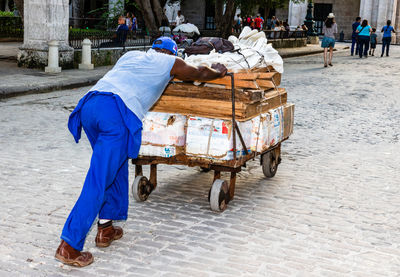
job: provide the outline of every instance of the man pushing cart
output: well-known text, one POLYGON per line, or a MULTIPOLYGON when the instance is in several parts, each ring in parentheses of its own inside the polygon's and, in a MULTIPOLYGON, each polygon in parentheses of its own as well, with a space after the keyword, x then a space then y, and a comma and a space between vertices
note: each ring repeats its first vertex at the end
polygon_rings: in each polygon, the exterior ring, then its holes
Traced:
POLYGON ((216 64, 211 67, 201 66, 196 67, 189 65, 183 60, 177 57, 177 45, 171 38, 161 37, 154 42, 152 47, 154 51, 147 52, 131 51, 122 56, 111 70, 81 99, 69 118, 68 126, 76 142, 80 140, 82 127, 91 143, 93 152, 89 169, 80 196, 67 219, 62 232, 61 241, 54 257, 65 264, 81 267, 91 264, 94 260, 91 252, 82 252, 86 236, 97 216, 99 217, 96 246, 101 247, 108 247, 113 240, 121 239, 123 233, 122 228, 112 225, 112 220, 126 220, 128 208, 128 158, 137 158, 141 142, 142 119, 148 111, 158 99, 171 79, 175 77, 182 80, 201 81, 211 80, 225 76, 227 71, 226 67, 220 64, 216 64))

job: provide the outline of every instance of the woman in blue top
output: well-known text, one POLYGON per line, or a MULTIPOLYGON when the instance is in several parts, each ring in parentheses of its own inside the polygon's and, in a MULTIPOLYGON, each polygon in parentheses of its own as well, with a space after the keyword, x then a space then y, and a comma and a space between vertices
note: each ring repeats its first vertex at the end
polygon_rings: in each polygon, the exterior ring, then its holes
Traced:
POLYGON ((389 56, 389 48, 391 41, 391 32, 396 33, 394 29, 391 25, 391 20, 387 20, 387 25, 382 28, 381 32, 383 33, 382 44, 382 52, 381 57, 383 57, 385 50, 385 46, 386 48, 386 56, 389 56))
POLYGON ((361 59, 364 54, 365 58, 369 57, 368 56, 368 52, 370 39, 370 35, 372 31, 372 29, 370 25, 368 25, 368 20, 364 19, 361 25, 357 27, 356 33, 357 32, 358 33, 359 51, 359 55, 361 59))

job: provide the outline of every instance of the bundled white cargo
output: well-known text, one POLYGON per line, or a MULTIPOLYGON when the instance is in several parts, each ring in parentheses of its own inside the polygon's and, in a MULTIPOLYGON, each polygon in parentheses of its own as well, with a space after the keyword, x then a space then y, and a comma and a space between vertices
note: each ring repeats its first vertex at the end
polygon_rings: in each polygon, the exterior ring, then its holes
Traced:
MULTIPOLYGON (((142 143, 139 155, 144 156, 171 157, 181 154, 198 157, 220 160, 233 160, 233 139, 232 122, 228 120, 204 118, 204 117, 186 116, 175 114, 153 112, 149 112, 146 116, 143 122, 142 143)), ((256 151, 260 153, 277 144, 290 135, 293 131, 293 126, 294 104, 286 104, 244 122, 238 122, 238 126, 249 154, 256 151)), ((236 134, 236 157, 246 155, 238 134, 236 134)))
POLYGON ((267 44, 267 39, 264 32, 255 30, 251 30, 247 25, 238 38, 230 35, 229 40, 234 46, 237 51, 233 52, 217 53, 213 50, 209 55, 191 55, 185 59, 186 62, 197 66, 202 65, 210 66, 214 63, 223 63, 229 70, 234 71, 244 69, 262 68, 271 65, 278 73, 283 73, 283 61, 278 52, 272 46, 272 44, 267 44))
POLYGON ((142 143, 139 155, 148 156, 170 157, 184 152, 184 149, 186 137, 186 116, 181 115, 155 112, 148 112, 143 120, 142 143))

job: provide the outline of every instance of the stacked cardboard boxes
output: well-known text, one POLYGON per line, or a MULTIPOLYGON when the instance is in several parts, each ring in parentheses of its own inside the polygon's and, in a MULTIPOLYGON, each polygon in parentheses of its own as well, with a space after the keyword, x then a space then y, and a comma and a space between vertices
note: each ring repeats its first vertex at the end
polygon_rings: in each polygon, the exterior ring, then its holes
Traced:
MULTIPOLYGON (((224 161, 233 159, 232 103, 231 98, 232 93, 230 76, 225 78, 201 84, 186 83, 177 81, 170 84, 160 99, 146 116, 143 123, 143 131, 142 146, 139 155, 144 156, 169 157, 180 155, 184 155, 224 161)), ((260 153, 288 138, 293 131, 294 111, 294 104, 287 104, 287 94, 285 90, 277 87, 280 83, 280 73, 272 71, 271 68, 263 68, 252 71, 235 73, 235 113, 241 135, 249 153, 254 152, 260 153)), ((236 133, 236 157, 247 155, 236 133)))

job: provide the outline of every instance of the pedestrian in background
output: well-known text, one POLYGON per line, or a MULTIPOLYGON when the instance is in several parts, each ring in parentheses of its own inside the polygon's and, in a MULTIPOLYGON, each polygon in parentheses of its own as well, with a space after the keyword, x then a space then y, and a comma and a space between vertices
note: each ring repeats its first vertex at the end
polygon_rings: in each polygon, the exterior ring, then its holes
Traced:
POLYGON ((389 56, 389 47, 391 43, 391 38, 392 34, 390 33, 396 33, 394 29, 391 25, 391 20, 387 20, 387 25, 382 28, 381 32, 383 33, 382 44, 382 52, 381 57, 383 57, 385 50, 385 46, 386 48, 386 56, 389 56))
POLYGON ((361 24, 357 28, 356 32, 358 33, 359 53, 359 57, 361 58, 364 56, 366 59, 368 56, 368 48, 369 50, 370 37, 372 30, 371 26, 368 24, 368 20, 364 19, 361 24))
POLYGON ((136 39, 136 35, 138 27, 137 20, 137 19, 133 13, 131 15, 131 22, 132 22, 131 24, 132 26, 130 31, 133 33, 133 38, 136 39))
POLYGON ((242 28, 242 21, 240 13, 239 15, 238 13, 237 18, 234 27, 236 33, 240 33, 242 28))
POLYGON ((355 50, 355 54, 358 55, 359 48, 358 39, 358 34, 356 31, 358 27, 359 26, 361 21, 361 17, 356 17, 355 21, 352 25, 352 31, 353 29, 352 36, 351 54, 352 57, 354 53, 354 48, 355 50))
POLYGON ((262 30, 263 23, 263 20, 261 18, 259 13, 255 19, 254 18, 255 28, 260 31, 262 30))
POLYGON ((177 12, 176 21, 176 26, 178 26, 184 23, 185 23, 185 18, 182 14, 180 10, 177 12))
POLYGON ((129 11, 126 15, 126 24, 128 27, 129 31, 133 30, 132 29, 132 16, 130 12, 129 11))
POLYGON ((274 30, 276 26, 277 22, 277 20, 275 16, 272 16, 271 25, 271 29, 274 30))
POLYGON ((370 38, 370 48, 369 55, 374 56, 375 48, 376 50, 377 39, 376 28, 372 28, 372 32, 370 38))
POLYGON ((324 24, 323 28, 323 32, 324 36, 321 45, 322 48, 324 48, 324 67, 327 67, 328 65, 333 66, 332 62, 333 54, 333 49, 335 45, 335 34, 338 33, 337 25, 335 21, 335 17, 333 13, 330 13, 327 18, 324 24), (329 57, 328 54, 328 48, 329 50, 329 57))

